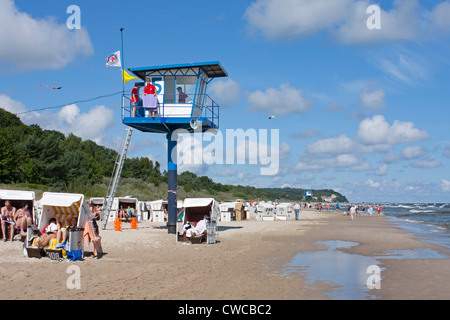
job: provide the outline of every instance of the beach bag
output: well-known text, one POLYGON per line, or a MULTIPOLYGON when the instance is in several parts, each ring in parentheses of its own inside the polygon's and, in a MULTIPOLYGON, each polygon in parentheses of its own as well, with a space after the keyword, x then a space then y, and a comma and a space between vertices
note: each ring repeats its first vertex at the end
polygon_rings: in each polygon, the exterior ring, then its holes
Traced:
POLYGON ((67 251, 66 253, 67 257, 68 260, 75 261, 82 261, 82 250, 75 250, 71 251, 67 251))

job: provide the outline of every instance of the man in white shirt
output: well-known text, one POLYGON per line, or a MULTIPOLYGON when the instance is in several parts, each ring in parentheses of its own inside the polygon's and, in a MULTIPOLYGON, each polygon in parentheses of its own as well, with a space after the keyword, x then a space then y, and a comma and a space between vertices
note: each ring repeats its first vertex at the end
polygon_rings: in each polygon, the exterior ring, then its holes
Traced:
POLYGON ((354 204, 352 204, 352 206, 350 208, 350 213, 352 220, 356 220, 357 217, 356 212, 356 208, 354 204))

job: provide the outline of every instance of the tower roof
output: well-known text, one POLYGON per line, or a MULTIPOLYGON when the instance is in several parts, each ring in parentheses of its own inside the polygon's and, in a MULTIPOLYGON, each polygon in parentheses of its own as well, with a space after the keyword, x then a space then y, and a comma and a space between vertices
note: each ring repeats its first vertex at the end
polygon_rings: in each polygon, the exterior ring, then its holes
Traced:
POLYGON ((144 80, 147 73, 154 75, 198 75, 197 68, 202 69, 209 78, 224 77, 228 76, 226 72, 218 61, 214 61, 210 62, 190 63, 166 65, 153 66, 134 68, 127 69, 140 78, 144 80))

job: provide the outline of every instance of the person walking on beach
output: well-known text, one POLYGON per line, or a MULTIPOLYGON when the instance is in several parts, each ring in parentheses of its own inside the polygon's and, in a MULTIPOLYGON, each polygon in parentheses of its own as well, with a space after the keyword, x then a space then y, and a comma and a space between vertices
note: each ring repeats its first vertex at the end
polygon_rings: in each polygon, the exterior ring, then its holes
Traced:
POLYGON ((301 207, 297 202, 294 206, 295 214, 295 219, 297 220, 299 219, 299 215, 301 208, 301 207))
POLYGON ((339 213, 339 209, 340 205, 338 201, 336 204, 336 213, 339 213))
POLYGON ((381 205, 379 205, 377 206, 377 210, 378 218, 382 217, 381 216, 381 209, 382 209, 381 205))
POLYGON ((353 203, 350 208, 350 212, 351 218, 352 220, 356 220, 357 218, 357 212, 356 207, 353 203))

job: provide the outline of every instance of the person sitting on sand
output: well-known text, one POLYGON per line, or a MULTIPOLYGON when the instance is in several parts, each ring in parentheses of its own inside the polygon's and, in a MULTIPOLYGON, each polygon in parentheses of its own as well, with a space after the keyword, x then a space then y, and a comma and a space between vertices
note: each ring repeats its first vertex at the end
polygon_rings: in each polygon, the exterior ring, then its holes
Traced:
POLYGON ((3 235, 3 239, 5 242, 7 241, 6 236, 6 226, 8 223, 8 225, 10 229, 10 241, 13 241, 14 232, 14 228, 15 224, 14 219, 16 208, 12 206, 10 201, 6 199, 4 207, 2 207, 0 211, 1 215, 1 228, 3 235))
POLYGON ((31 214, 29 210, 28 209, 28 205, 25 201, 21 206, 21 208, 17 210, 14 216, 15 225, 20 228, 20 235, 22 236, 26 236, 26 234, 24 230, 31 225, 32 220, 31 219, 31 214))
POLYGON ((51 239, 57 238, 57 233, 60 228, 60 224, 57 220, 57 219, 53 217, 49 220, 49 224, 44 228, 44 232, 40 237, 37 244, 39 248, 46 247, 49 243, 51 239))
POLYGON ((198 221, 198 222, 195 227, 188 228, 186 231, 186 236, 188 237, 199 236, 203 234, 206 229, 207 220, 210 218, 206 215, 205 215, 202 220, 198 221))

